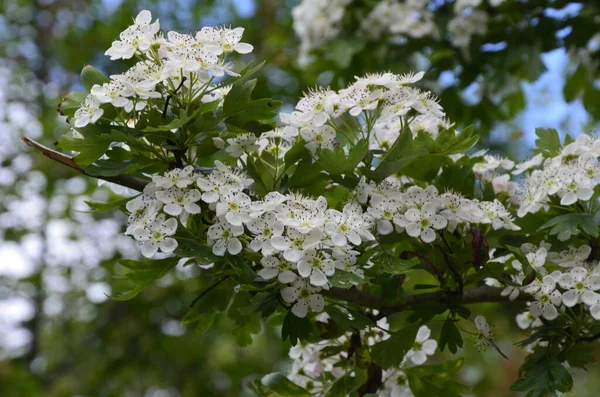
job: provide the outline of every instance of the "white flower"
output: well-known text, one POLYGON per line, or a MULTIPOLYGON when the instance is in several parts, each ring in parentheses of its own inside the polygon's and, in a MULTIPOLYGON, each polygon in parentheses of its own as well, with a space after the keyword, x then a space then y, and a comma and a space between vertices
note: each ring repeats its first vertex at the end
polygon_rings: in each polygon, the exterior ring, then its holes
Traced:
POLYGON ((562 302, 568 307, 574 307, 578 302, 583 302, 588 305, 594 305, 597 301, 597 295, 594 291, 600 289, 600 274, 589 274, 587 269, 580 267, 574 267, 567 273, 562 274, 558 280, 558 284, 567 291, 562 294, 562 302))
POLYGON ((223 52, 227 54, 235 51, 240 54, 245 54, 249 53, 253 50, 253 46, 249 44, 240 42, 245 28, 237 28, 233 29, 223 28, 217 29, 210 27, 204 27, 196 35, 196 40, 206 45, 213 45, 208 49, 217 55, 223 52))
POLYGON ((538 317, 534 317, 528 310, 516 316, 516 321, 519 328, 524 330, 530 328, 534 328, 543 325, 543 323, 538 317))
POLYGON ((153 181, 158 188, 167 189, 171 188, 172 186, 176 186, 180 188, 184 188, 188 186, 193 183, 195 179, 194 170, 194 166, 187 166, 182 169, 177 168, 165 173, 163 176, 157 175, 153 176, 153 181))
POLYGON ((228 193, 222 196, 216 206, 216 214, 220 217, 224 217, 230 223, 235 226, 241 226, 243 222, 248 220, 251 200, 250 197, 243 193, 239 192, 231 192, 233 193, 228 193))
POLYGON ((121 33, 118 41, 113 41, 111 48, 106 51, 105 55, 110 56, 111 60, 132 58, 137 51, 143 53, 148 51, 154 41, 155 35, 160 28, 158 20, 150 24, 152 18, 151 14, 148 10, 143 10, 136 16, 134 25, 129 26, 126 30, 121 33))
POLYGON ((76 128, 80 128, 84 127, 89 124, 93 124, 104 114, 104 110, 100 108, 101 102, 93 95, 88 95, 85 100, 84 104, 75 112, 74 117, 74 125, 76 128))
POLYGON ((448 223, 447 219, 442 216, 437 214, 437 206, 432 203, 427 203, 420 209, 412 208, 406 211, 404 217, 406 218, 407 224, 403 225, 406 229, 407 234, 413 237, 420 237, 424 243, 432 243, 436 238, 435 230, 439 230, 445 228, 448 223))
POLYGON ((156 216, 159 212, 162 206, 160 202, 154 198, 154 195, 148 195, 144 194, 138 198, 128 201, 126 205, 126 209, 130 214, 127 222, 128 226, 125 234, 132 235, 134 230, 139 227, 142 227, 153 221, 156 216))
POLYGON ((219 222, 209 227, 207 232, 208 242, 212 247, 213 254, 220 256, 224 256, 226 252, 228 252, 233 255, 240 253, 243 247, 239 239, 237 238, 243 234, 244 230, 243 226, 238 226, 232 225, 227 222, 219 221, 219 222))
POLYGON ((335 143, 336 134, 334 129, 328 125, 324 125, 319 127, 305 127, 300 130, 300 134, 306 142, 305 147, 315 156, 317 149, 321 148, 334 149, 335 143))
POLYGON ((421 365, 425 363, 427 359, 427 356, 432 356, 437 348, 437 342, 434 340, 429 338, 431 334, 431 330, 427 326, 423 325, 419 329, 414 343, 412 348, 406 353, 405 359, 409 358, 415 365, 421 365))
POLYGON ((530 159, 521 163, 516 164, 515 168, 517 169, 512 172, 513 175, 518 175, 526 171, 536 167, 542 164, 544 159, 543 155, 540 153, 530 159))
POLYGON ((333 209, 327 210, 326 214, 329 219, 325 224, 325 232, 330 236, 333 243, 338 246, 343 246, 350 242, 355 245, 360 245, 363 239, 367 241, 376 239, 365 226, 362 209, 358 204, 351 203, 345 205, 342 213, 333 209))
POLYGON ((485 317, 480 315, 475 318, 474 322, 477 330, 477 334, 475 338, 475 346, 481 349, 487 347, 488 344, 492 343, 494 338, 491 327, 490 327, 485 318, 485 317))
POLYGON ((370 200, 370 205, 367 209, 368 214, 376 221, 377 231, 380 235, 388 235, 394 231, 393 221, 398 224, 396 216, 398 215, 399 207, 398 203, 394 200, 380 196, 375 196, 370 200))
POLYGON ((261 147, 256 143, 257 139, 252 133, 245 133, 237 136, 233 138, 227 139, 229 146, 225 149, 232 157, 237 158, 246 153, 250 153, 259 149, 261 147))
POLYGON ((554 259, 557 264, 562 267, 580 267, 583 265, 590 255, 592 250, 590 246, 586 245, 583 245, 579 247, 571 247, 567 250, 559 252, 558 258, 554 259))
POLYGON ((274 248, 285 253, 283 255, 286 260, 296 263, 301 259, 305 250, 309 250, 313 248, 317 248, 321 240, 322 234, 319 229, 315 229, 306 234, 301 233, 298 231, 292 229, 287 231, 286 236, 276 236, 272 237, 271 242, 274 248))
POLYGON ((322 296, 317 293, 321 291, 321 288, 310 285, 307 280, 299 278, 291 286, 283 288, 281 291, 281 295, 284 300, 289 303, 294 303, 294 304, 291 310, 294 315, 301 318, 306 317, 309 308, 315 312, 321 312, 324 308, 324 300, 322 296))
POLYGON ((280 283, 286 284, 294 281, 297 277, 296 273, 293 272, 293 269, 295 269, 295 265, 287 261, 278 259, 277 257, 271 256, 266 256, 261 259, 260 263, 263 265, 263 269, 261 269, 258 273, 261 277, 267 280, 277 277, 280 283))
POLYGON ((154 220, 146 224, 145 226, 136 228, 133 232, 134 238, 142 243, 142 253, 145 257, 152 258, 160 248, 161 252, 166 253, 171 253, 176 249, 178 245, 177 241, 169 236, 174 235, 177 229, 177 220, 173 218, 166 219, 164 214, 159 214, 154 220))
POLYGON ((156 198, 166 205, 163 208, 164 212, 175 217, 181 215, 184 217, 188 214, 196 214, 200 213, 200 207, 197 203, 201 198, 201 193, 196 189, 181 189, 175 186, 174 186, 166 190, 156 192, 156 198))
POLYGON ((561 304, 561 293, 556 288, 556 281, 550 276, 544 276, 540 290, 535 295, 535 300, 530 306, 530 311, 533 316, 538 317, 542 316, 548 320, 554 320, 559 316, 556 307, 561 304))
POLYGON ((278 221, 273 213, 266 213, 261 217, 250 220, 247 224, 248 229, 256 236, 251 242, 249 247, 256 252, 262 251, 262 254, 266 256, 274 253, 275 249, 271 243, 271 238, 274 236, 281 236, 284 230, 284 225, 279 221, 278 221))
POLYGON ((132 102, 128 97, 132 97, 135 93, 131 85, 122 81, 114 80, 109 83, 106 83, 102 85, 95 84, 90 91, 101 103, 109 103, 116 107, 125 107, 132 102))
POLYGON ((332 259, 330 259, 328 255, 322 252, 312 249, 305 251, 301 259, 298 263, 298 271, 301 276, 305 278, 310 278, 310 284, 321 287, 326 285, 328 282, 327 276, 332 276, 335 272, 335 265, 332 259))

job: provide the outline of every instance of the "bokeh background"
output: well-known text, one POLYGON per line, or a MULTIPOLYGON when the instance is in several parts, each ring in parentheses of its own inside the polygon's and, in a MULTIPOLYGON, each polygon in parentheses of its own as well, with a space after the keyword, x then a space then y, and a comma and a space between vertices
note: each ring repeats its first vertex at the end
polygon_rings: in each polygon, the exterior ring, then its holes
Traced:
MULTIPOLYGON (((68 127, 56 111, 60 98, 70 91, 84 91, 78 80, 82 65, 90 63, 107 74, 123 71, 125 64, 112 63, 102 53, 141 9, 149 9, 161 21, 162 30, 195 31, 206 25, 230 24, 247 28, 243 40, 254 45, 253 59, 267 62, 260 74, 256 94, 282 100, 289 111, 305 89, 321 82, 339 88, 355 75, 386 70, 402 72, 417 68, 430 70, 426 76, 429 88, 439 93, 453 121, 461 125, 474 123, 484 134, 486 147, 524 159, 535 141, 534 127, 553 127, 573 135, 597 129, 600 109, 597 58, 586 58, 584 78, 576 74, 584 58, 581 52, 599 40, 600 15, 594 2, 514 1, 513 18, 528 18, 523 4, 554 4, 541 10, 542 17, 561 22, 553 25, 556 31, 540 30, 519 42, 511 43, 489 64, 474 58, 470 68, 482 71, 465 80, 455 65, 436 65, 426 43, 412 50, 410 58, 402 47, 379 52, 365 46, 357 49, 330 47, 342 58, 326 58, 306 68, 297 63, 298 41, 293 31, 291 10, 298 0, 141 1, 131 0, 0 0, 0 396, 134 396, 155 397, 252 395, 243 384, 264 374, 287 369, 287 346, 282 344, 278 332, 266 325, 250 346, 236 346, 229 319, 221 319, 210 331, 200 335, 180 324, 186 309, 201 288, 195 278, 203 269, 190 266, 178 268, 130 302, 116 302, 108 298, 119 274, 118 258, 138 258, 137 246, 122 234, 125 217, 114 212, 90 214, 84 200, 105 201, 124 193, 78 175, 27 149, 20 139, 23 134, 51 146, 68 127), (506 88, 507 96, 489 89, 491 79, 504 73, 503 62, 519 65, 511 79, 498 78, 494 85, 506 88), (575 43, 560 40, 569 36, 568 25, 580 26, 575 43), (512 60, 514 45, 529 56, 512 60)), ((506 396, 526 352, 511 345, 525 335, 514 324, 519 305, 487 305, 479 311, 493 319, 500 347, 510 359, 505 361, 494 351, 479 353, 467 338, 464 352, 466 363, 460 380, 473 386, 473 396, 506 396)), ((598 367, 593 365, 587 374, 577 372, 574 396, 598 396, 600 388, 598 367)), ((441 43, 435 51, 446 50, 441 43)))

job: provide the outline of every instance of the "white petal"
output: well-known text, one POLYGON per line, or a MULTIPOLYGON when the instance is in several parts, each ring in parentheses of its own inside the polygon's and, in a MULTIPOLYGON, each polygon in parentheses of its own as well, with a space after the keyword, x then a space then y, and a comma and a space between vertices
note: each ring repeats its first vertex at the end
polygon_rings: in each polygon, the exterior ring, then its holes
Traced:
POLYGON ((432 355, 434 354, 437 347, 437 343, 435 340, 431 339, 425 341, 422 346, 422 350, 428 355, 432 355))
POLYGON ((600 304, 596 304, 590 307, 590 312, 593 318, 597 320, 600 320, 600 304))
POLYGON ((293 306, 291 310, 293 314, 300 318, 302 318, 306 317, 308 309, 308 305, 306 301, 302 300, 300 300, 293 306))
POLYGON ((421 365, 425 363, 427 359, 427 358, 426 354, 422 351, 418 351, 410 358, 412 362, 416 365, 421 365))
POLYGON ((297 267, 300 275, 305 278, 310 276, 312 270, 311 265, 306 261, 304 260, 299 262, 297 267))
POLYGON ((315 312, 321 312, 324 308, 324 300, 322 296, 317 294, 312 294, 309 299, 309 304, 311 309, 315 312))
POLYGON ((298 298, 298 291, 296 288, 292 287, 286 287, 280 290, 281 295, 284 300, 285 301, 289 303, 295 302, 298 298))
POLYGON ((310 280, 311 284, 315 286, 322 286, 326 285, 328 281, 327 276, 319 269, 313 269, 311 273, 310 280))
POLYGON ((152 241, 147 241, 143 243, 142 248, 142 255, 148 258, 152 258, 156 253, 158 250, 158 244, 152 241))
POLYGON ((436 238, 436 234, 433 229, 429 228, 426 228, 421 234, 421 238, 425 243, 429 243, 433 242, 436 238))
POLYGON ((182 209, 179 205, 173 204, 168 204, 164 206, 163 209, 165 212, 166 213, 173 216, 177 216, 181 214, 182 213, 182 209))
POLYGON ((416 336, 416 341, 423 342, 429 339, 429 338, 431 334, 431 329, 426 326, 421 326, 418 331, 418 332, 416 336))
POLYGON ((419 237, 421 234, 422 229, 421 228, 418 224, 414 223, 409 223, 406 227, 406 231, 409 236, 414 237, 419 237))
POLYGON ((253 46, 247 43, 238 43, 234 46, 234 50, 240 54, 246 54, 252 52, 253 48, 253 46))
POLYGON ((237 255, 242 249, 242 245, 238 238, 233 238, 229 240, 229 241, 227 249, 231 255, 237 255))
POLYGON ((340 233, 335 233, 331 238, 332 241, 335 245, 339 246, 343 246, 347 244, 347 237, 340 233))
POLYGON ((562 302, 568 307, 572 307, 576 305, 578 303, 579 299, 579 294, 574 290, 569 290, 562 295, 562 302))
POLYGON ((582 294, 581 298, 584 303, 591 306, 599 302, 600 295, 591 290, 587 290, 582 294))
POLYGON ((293 282, 297 277, 297 275, 293 272, 289 270, 287 270, 280 273, 279 274, 278 279, 281 283, 285 284, 293 282))
POLYGON ((556 307, 552 305, 548 305, 543 308, 543 317, 548 320, 553 320, 557 318, 558 317, 558 313, 556 307))
POLYGON ((274 268, 262 268, 258 273, 263 279, 268 280, 272 279, 278 275, 278 269, 274 268))

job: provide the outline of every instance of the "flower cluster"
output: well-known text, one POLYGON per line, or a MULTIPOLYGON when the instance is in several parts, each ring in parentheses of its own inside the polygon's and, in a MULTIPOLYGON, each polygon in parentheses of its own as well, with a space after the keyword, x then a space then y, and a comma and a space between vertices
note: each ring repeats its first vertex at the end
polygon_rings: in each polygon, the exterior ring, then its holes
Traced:
POLYGON ((73 121, 75 128, 81 128, 96 123, 104 114, 108 104, 117 109, 125 112, 124 120, 138 120, 141 114, 154 99, 177 95, 190 101, 200 97, 204 103, 221 99, 224 93, 218 86, 212 84, 213 78, 225 75, 237 75, 233 70, 234 65, 227 57, 233 52, 244 54, 252 52, 253 46, 241 42, 243 27, 234 29, 205 27, 194 36, 170 31, 165 37, 160 32, 159 20, 153 22, 150 11, 144 10, 137 15, 133 24, 120 34, 119 40, 113 42, 111 48, 106 51, 111 60, 136 58, 140 60, 124 73, 110 76, 110 82, 94 85, 81 107, 76 111, 73 121))
POLYGON ((302 38, 300 49, 299 64, 304 65, 311 64, 310 51, 317 48, 328 40, 337 36, 340 32, 340 25, 345 13, 345 8, 350 2, 350 0, 335 0, 331 1, 315 0, 305 0, 291 11, 294 18, 293 27, 297 35, 302 38))
MULTIPOLYGON (((567 309, 581 303, 596 320, 600 319, 600 295, 596 291, 600 290, 600 267, 597 261, 588 260, 592 249, 586 245, 574 247, 558 252, 552 252, 550 243, 541 242, 539 246, 526 243, 520 247, 528 263, 536 273, 536 278, 529 284, 519 287, 525 280, 524 265, 511 254, 494 260, 495 261, 509 264, 511 268, 511 279, 515 286, 507 286, 502 292, 502 296, 508 296, 510 300, 515 300, 521 292, 532 295, 534 299, 529 306, 529 312, 532 318, 542 317, 547 320, 554 320, 567 309)), ((519 322, 523 324, 524 314, 519 322)))
POLYGON ((374 149, 388 149, 405 129, 415 134, 425 132, 436 138, 440 130, 450 128, 450 124, 445 118, 445 114, 436 97, 430 92, 411 86, 423 78, 423 72, 415 74, 398 75, 390 73, 370 74, 363 77, 357 77, 355 82, 348 87, 337 92, 326 88, 321 88, 309 91, 298 103, 294 112, 283 115, 281 118, 289 134, 299 134, 304 140, 308 149, 314 154, 320 149, 333 149, 337 142, 336 137, 338 132, 343 136, 343 122, 349 123, 361 131, 364 138, 368 139, 370 147, 374 149))
MULTIPOLYGON (((346 375, 351 369, 346 365, 353 354, 360 354, 355 351, 362 346, 369 347, 389 338, 387 320, 383 318, 377 322, 378 328, 371 328, 361 331, 357 334, 345 334, 334 340, 315 343, 299 344, 290 349, 289 356, 293 361, 288 377, 293 382, 313 393, 321 393, 326 392, 332 381, 346 375), (332 354, 327 351, 326 347, 336 349, 339 353, 332 354)), ((413 396, 403 370, 421 365, 427 361, 427 357, 433 355, 437 348, 437 343, 434 339, 430 339, 431 331, 427 326, 420 326, 412 347, 405 355, 400 366, 396 368, 383 371, 382 378, 383 383, 382 388, 378 395, 387 396, 413 396)), ((327 315, 320 315, 320 320, 326 322, 328 318, 327 315)))
MULTIPOLYGON (((362 11, 369 14, 361 22, 359 35, 369 41, 381 41, 383 37, 393 44, 404 44, 408 38, 418 38, 429 37, 439 41, 443 38, 434 9, 440 6, 427 1, 417 0, 404 1, 394 0, 383 0, 376 3, 372 9, 362 11)), ((301 39, 299 62, 304 65, 312 62, 310 52, 340 34, 344 27, 342 22, 350 2, 346 0, 329 1, 321 0, 303 0, 293 11, 295 33, 301 39)), ((489 17, 481 0, 459 0, 454 3, 454 13, 447 22, 446 30, 451 44, 460 49, 469 47, 473 36, 486 34, 489 17)), ((497 7, 505 0, 490 0, 490 6, 497 7)))
MULTIPOLYGON (((536 213, 541 210, 547 210, 555 197, 560 199, 559 204, 565 206, 569 206, 579 202, 587 203, 588 207, 595 205, 590 200, 594 194, 594 188, 598 185, 600 176, 600 138, 595 139, 589 135, 579 135, 576 140, 564 146, 555 156, 544 159, 539 155, 530 160, 516 166, 517 170, 512 173, 519 173, 526 172, 526 178, 521 187, 518 194, 519 203, 518 216, 522 217, 529 213, 536 213), (541 169, 536 168, 541 165, 541 169)), ((570 236, 564 236, 566 240, 570 236)))
POLYGON ((420 239, 426 243, 431 243, 436 239, 437 233, 446 229, 453 233, 456 229, 464 233, 470 230, 470 226, 478 224, 489 225, 495 230, 501 229, 516 230, 520 228, 513 223, 513 218, 503 205, 497 200, 490 202, 468 199, 456 193, 447 192, 440 195, 437 189, 432 185, 424 189, 413 185, 402 191, 398 183, 391 178, 378 185, 361 183, 359 187, 358 199, 368 204, 367 212, 376 224, 377 232, 382 235, 391 234, 395 229, 398 233, 404 231, 409 235, 420 239))

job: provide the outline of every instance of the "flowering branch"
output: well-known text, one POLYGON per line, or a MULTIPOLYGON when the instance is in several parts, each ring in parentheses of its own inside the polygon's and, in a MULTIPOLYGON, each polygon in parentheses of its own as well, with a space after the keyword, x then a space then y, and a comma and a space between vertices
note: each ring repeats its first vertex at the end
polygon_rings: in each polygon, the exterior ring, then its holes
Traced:
POLYGON ((47 147, 33 140, 26 137, 21 137, 22 141, 29 146, 39 151, 48 158, 75 170, 85 175, 100 179, 142 192, 144 188, 148 183, 146 180, 132 176, 126 175, 121 175, 113 177, 94 176, 88 174, 77 164, 75 162, 72 157, 61 153, 47 147))

